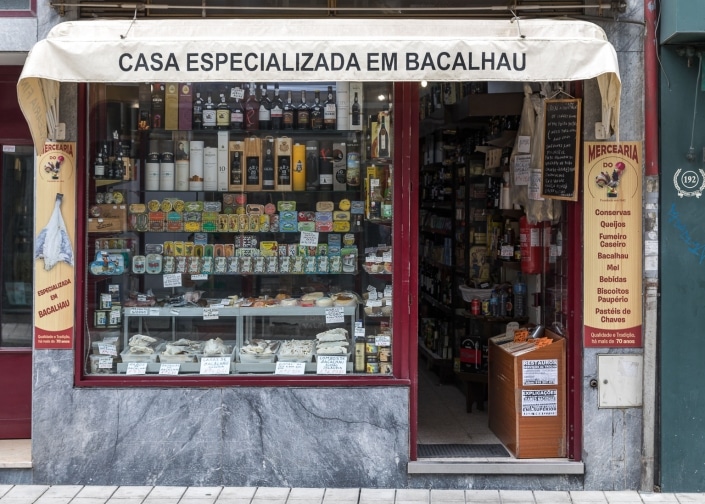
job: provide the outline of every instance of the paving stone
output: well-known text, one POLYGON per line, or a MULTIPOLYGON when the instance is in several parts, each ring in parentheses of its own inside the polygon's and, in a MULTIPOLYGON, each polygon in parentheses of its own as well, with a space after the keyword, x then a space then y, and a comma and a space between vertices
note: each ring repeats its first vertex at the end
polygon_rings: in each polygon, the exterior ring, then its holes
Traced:
POLYGON ((677 499, 680 504, 685 504, 696 503, 698 504, 705 503, 705 493, 676 493, 675 495, 677 499))
POLYGON ((432 489, 430 492, 430 504, 441 504, 460 503, 465 504, 466 501, 465 496, 465 490, 450 490, 432 489))
POLYGON ((465 490, 466 499, 466 503, 471 504, 479 503, 485 504, 498 504, 502 501, 500 501, 499 491, 495 490, 465 490))
POLYGON ((572 504, 571 498, 569 492, 565 491, 533 491, 534 498, 535 504, 572 504))
POLYGON ((56 485, 50 487, 43 495, 42 493, 42 498, 48 498, 46 497, 55 498, 66 497, 71 498, 75 497, 80 491, 83 487, 82 485, 56 485))
POLYGON ((45 493, 50 487, 47 485, 14 485, 9 491, 5 493, 3 499, 27 499, 27 498, 35 500, 45 493))
POLYGON ((146 498, 152 490, 153 486, 120 486, 115 492, 110 499, 133 499, 137 498, 142 499, 146 498))
POLYGON ((570 496, 573 503, 578 504, 583 504, 602 503, 607 504, 607 500, 603 491, 571 491, 570 496))
POLYGON ((323 504, 357 504, 359 499, 360 492, 360 488, 326 488, 324 494, 323 504))
POLYGON ((640 496, 643 503, 649 503, 647 504, 658 503, 678 503, 678 499, 677 499, 675 494, 654 493, 648 492, 640 492, 640 496))
POLYGON ((117 486, 85 486, 76 494, 76 498, 85 498, 102 499, 106 500, 110 498, 117 489, 117 486))
POLYGON ((509 490, 500 490, 499 493, 502 504, 531 504, 535 503, 533 494, 531 491, 509 490))

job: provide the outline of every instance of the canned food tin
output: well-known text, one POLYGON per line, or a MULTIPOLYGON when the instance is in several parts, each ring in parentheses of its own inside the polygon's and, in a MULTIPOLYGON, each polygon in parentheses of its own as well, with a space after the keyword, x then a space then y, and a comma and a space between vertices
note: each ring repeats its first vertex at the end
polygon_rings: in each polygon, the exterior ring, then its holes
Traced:
POLYGON ((366 341, 365 350, 366 355, 371 356, 377 357, 379 350, 378 346, 376 345, 376 341, 374 336, 369 336, 366 341))
POLYGON ((378 353, 379 355, 379 359, 380 363, 391 362, 391 347, 379 347, 378 353))
POLYGON ((105 327, 107 326, 108 316, 108 312, 106 311, 95 311, 95 315, 94 324, 97 327, 105 327))
POLYGON ((479 316, 481 313, 481 302, 479 298, 473 298, 471 302, 471 314, 474 315, 479 316))
POLYGON ((482 315, 487 316, 490 314, 490 303, 489 299, 486 299, 482 301, 481 306, 481 311, 482 315))
POLYGON ((378 358, 375 356, 368 356, 366 359, 366 372, 370 374, 378 374, 380 371, 380 364, 378 358))
POLYGON ((380 368, 380 373, 383 374, 392 374, 392 363, 390 362, 380 362, 379 366, 380 368))

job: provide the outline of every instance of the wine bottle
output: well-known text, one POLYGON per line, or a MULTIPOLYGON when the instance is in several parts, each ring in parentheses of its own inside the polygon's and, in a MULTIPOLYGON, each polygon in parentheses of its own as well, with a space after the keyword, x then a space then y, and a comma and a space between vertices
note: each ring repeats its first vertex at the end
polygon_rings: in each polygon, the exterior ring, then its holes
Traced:
POLYGON ((337 117, 337 112, 336 101, 333 95, 332 86, 328 86, 327 98, 323 105, 324 111, 324 129, 332 130, 336 129, 337 117))
POLYGON ((272 136, 264 139, 262 171, 262 190, 274 190, 275 188, 274 150, 274 144, 272 136))
POLYGON ((288 130, 294 129, 295 125, 296 113, 296 107, 292 104, 292 100, 291 89, 287 93, 287 98, 286 102, 283 107, 282 118, 282 123, 283 129, 288 130))
POLYGON ((195 98, 193 102, 192 111, 192 129, 197 130, 203 129, 203 100, 200 91, 196 91, 195 98))
POLYGON ((152 111, 152 129, 163 129, 163 124, 165 108, 165 83, 154 83, 152 87, 152 93, 151 97, 152 105, 151 109, 152 111))
POLYGON ((319 154, 320 154, 319 165, 319 182, 320 190, 324 190, 328 191, 333 190, 333 169, 332 146, 332 142, 322 142, 319 154))
POLYGON ((306 161, 305 165, 306 179, 306 190, 318 190, 320 186, 319 171, 319 161, 318 142, 314 140, 306 141, 306 161))
POLYGON ((352 126, 360 126, 360 107, 358 99, 358 93, 355 91, 353 104, 351 109, 352 113, 352 126))
POLYGON ((274 97, 271 103, 271 111, 270 115, 271 119, 271 129, 276 130, 282 129, 283 111, 284 105, 280 95, 279 89, 279 85, 275 83, 274 92, 274 97))
POLYGON ((324 110, 320 100, 320 91, 315 89, 314 96, 314 102, 310 110, 309 116, 310 124, 310 129, 315 130, 323 129, 323 112, 324 110))
POLYGON ((301 94, 301 100, 299 104, 296 109, 296 129, 308 129, 310 125, 309 123, 310 113, 310 109, 308 104, 306 100, 306 91, 302 89, 301 94))
POLYGON ((95 160, 94 167, 94 178, 99 180, 105 178, 105 163, 103 155, 103 151, 101 147, 99 150, 95 160))
POLYGON ((230 129, 235 130, 240 130, 244 129, 244 119, 245 113, 242 101, 244 93, 243 89, 238 87, 232 87, 230 94, 231 101, 230 108, 230 129))
POLYGON ((242 162, 241 151, 234 151, 232 155, 230 170, 230 186, 241 186, 244 184, 243 177, 242 162))
POLYGON ((266 83, 261 85, 259 108, 259 130, 271 130, 271 107, 272 105, 267 93, 267 87, 266 83))
POLYGON ((385 123, 385 116, 381 114, 381 121, 378 138, 379 140, 378 149, 378 153, 380 158, 385 158, 389 157, 390 153, 389 148, 389 135, 386 128, 385 123))
POLYGON ((245 105, 245 127, 246 131, 259 130, 259 103, 256 96, 256 84, 251 82, 248 92, 248 96, 245 105))
POLYGON ((227 103, 225 94, 221 92, 220 97, 220 101, 216 108, 216 128, 220 130, 228 130, 230 126, 231 114, 230 108, 227 103))
POLYGON ((212 99, 211 93, 208 93, 206 101, 203 107, 203 129, 215 129, 216 125, 216 106, 212 99))

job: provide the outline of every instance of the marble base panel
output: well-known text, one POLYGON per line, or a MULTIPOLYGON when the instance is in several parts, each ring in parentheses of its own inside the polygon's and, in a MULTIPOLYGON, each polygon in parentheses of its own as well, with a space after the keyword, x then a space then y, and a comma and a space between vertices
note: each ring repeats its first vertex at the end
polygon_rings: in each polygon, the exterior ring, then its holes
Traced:
POLYGON ((332 388, 322 387, 300 388, 254 387, 213 388, 77 388, 72 385, 73 365, 72 352, 35 350, 32 454, 34 483, 60 484, 201 486, 205 485, 323 487, 360 486, 385 487, 405 486, 409 448, 409 392, 406 387, 332 388))

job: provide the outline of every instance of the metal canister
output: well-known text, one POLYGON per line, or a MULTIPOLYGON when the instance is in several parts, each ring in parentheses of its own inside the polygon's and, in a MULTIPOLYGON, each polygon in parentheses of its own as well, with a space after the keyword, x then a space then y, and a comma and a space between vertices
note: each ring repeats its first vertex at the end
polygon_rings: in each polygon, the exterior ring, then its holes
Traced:
POLYGON ((481 313, 481 302, 479 298, 473 298, 470 304, 471 311, 470 309, 472 315, 479 316, 481 313))
POLYGON ((366 359, 366 372, 369 374, 378 374, 380 371, 380 365, 379 360, 377 356, 368 356, 366 359))
POLYGON ((385 347, 379 347, 378 354, 379 359, 380 363, 387 362, 391 362, 392 357, 391 354, 391 347, 387 346, 383 346, 385 347))

